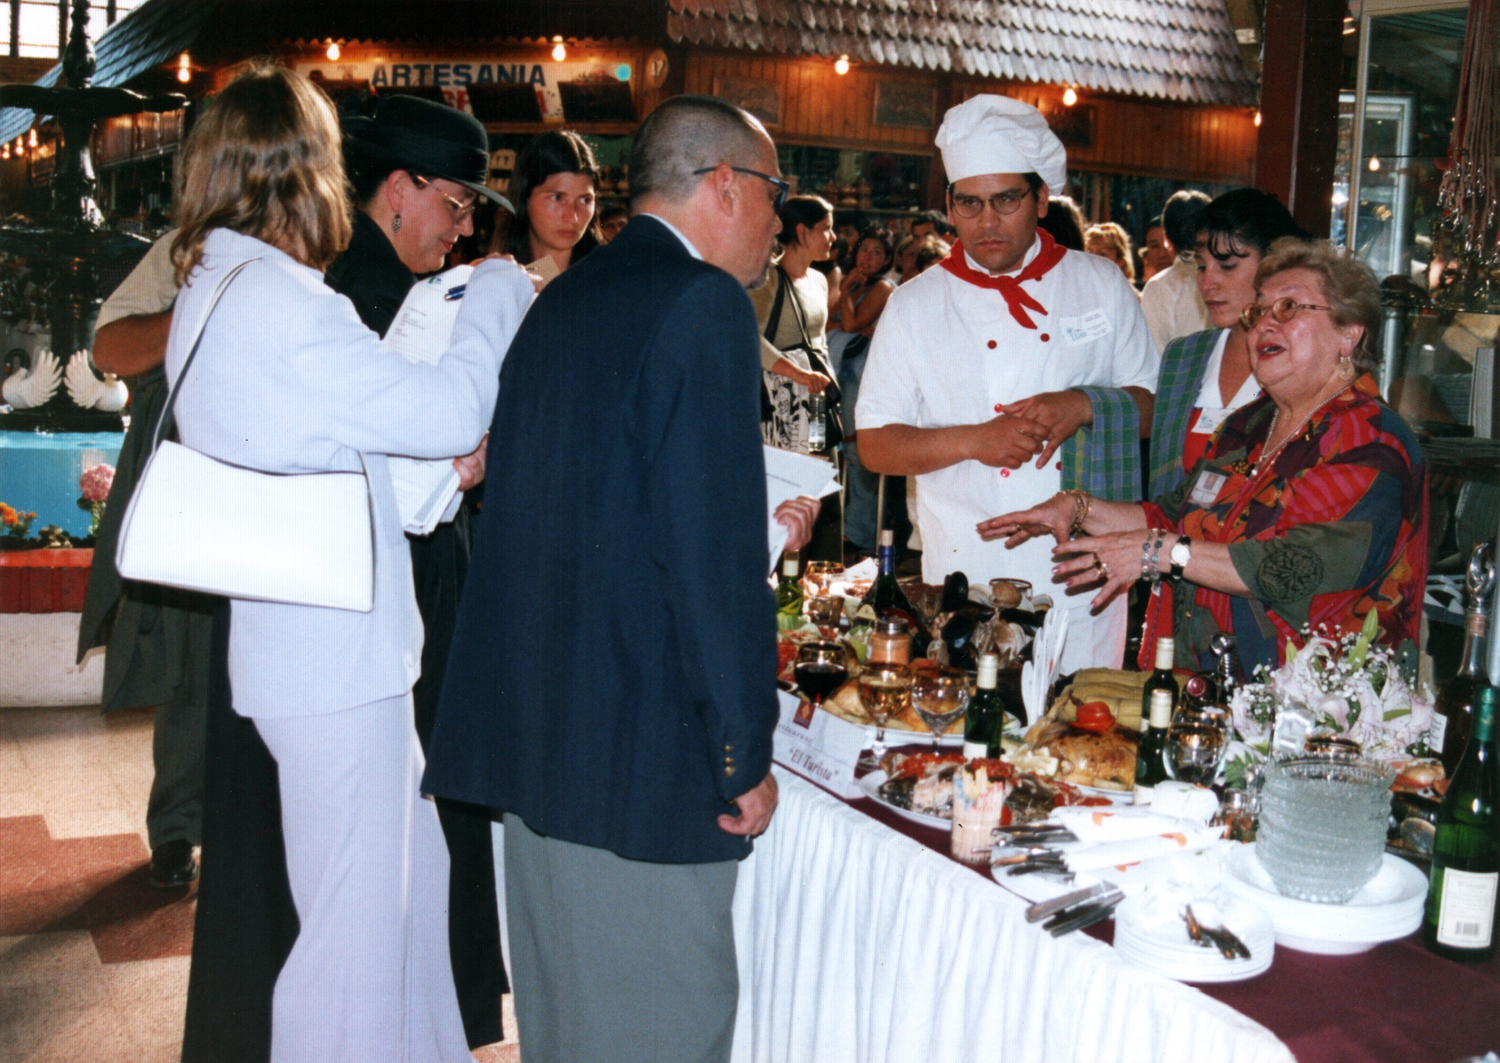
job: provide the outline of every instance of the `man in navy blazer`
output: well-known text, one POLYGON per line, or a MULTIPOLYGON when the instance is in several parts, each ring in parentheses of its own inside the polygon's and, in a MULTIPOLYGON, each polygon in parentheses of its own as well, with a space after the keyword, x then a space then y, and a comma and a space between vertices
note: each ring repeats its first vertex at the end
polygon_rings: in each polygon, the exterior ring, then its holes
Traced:
MULTIPOLYGON (((756 119, 720 99, 678 96, 659 106, 640 128, 631 159, 633 219, 616 238, 550 282, 528 314, 504 362, 488 457, 489 484, 432 740, 425 790, 504 811, 507 901, 517 1016, 529 1063, 645 1060, 728 1060, 738 988, 730 911, 736 867, 768 824, 777 799, 769 764, 777 715, 774 599, 767 582, 766 499, 758 407, 759 333, 745 288, 765 273, 785 192, 772 142, 756 119)), ((808 503, 785 515, 796 541, 805 541, 816 507, 808 503)))

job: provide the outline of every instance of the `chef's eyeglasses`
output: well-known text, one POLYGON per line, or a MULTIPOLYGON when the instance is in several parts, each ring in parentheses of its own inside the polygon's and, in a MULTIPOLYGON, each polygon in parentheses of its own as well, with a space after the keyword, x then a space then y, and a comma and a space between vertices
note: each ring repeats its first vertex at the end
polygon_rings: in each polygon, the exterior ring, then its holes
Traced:
POLYGON ((991 196, 988 200, 975 196, 954 193, 950 193, 952 206, 955 213, 966 219, 979 218, 987 204, 998 215, 1005 216, 1015 213, 1027 197, 1033 194, 1033 190, 1029 188, 1024 190, 1013 190, 991 196))
MULTIPOLYGON (((728 167, 734 172, 757 177, 771 184, 776 190, 774 205, 775 212, 779 213, 785 202, 790 190, 790 184, 782 179, 751 169, 732 165, 728 167)), ((691 172, 695 176, 701 176, 712 172, 719 167, 715 166, 697 169, 691 172)))
POLYGON ((478 197, 466 205, 461 203, 432 184, 430 179, 416 174, 411 174, 413 182, 420 188, 432 187, 446 203, 455 226, 460 225, 472 218, 478 205, 478 197))
POLYGON ((1253 328, 1263 315, 1269 313, 1273 320, 1281 325, 1288 322, 1300 311, 1305 310, 1328 311, 1332 309, 1327 306, 1299 303, 1289 297, 1282 297, 1275 300, 1268 306, 1263 306, 1258 303, 1250 304, 1243 309, 1239 321, 1246 330, 1253 328))

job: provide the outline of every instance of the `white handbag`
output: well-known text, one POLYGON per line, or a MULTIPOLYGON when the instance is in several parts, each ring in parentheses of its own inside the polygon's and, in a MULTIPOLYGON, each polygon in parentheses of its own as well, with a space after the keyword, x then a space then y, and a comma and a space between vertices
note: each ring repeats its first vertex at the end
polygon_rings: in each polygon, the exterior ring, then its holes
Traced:
POLYGON ((207 321, 227 286, 252 259, 235 267, 221 281, 206 304, 188 356, 166 402, 155 431, 153 451, 137 483, 121 525, 116 561, 119 572, 126 578, 240 599, 328 607, 368 613, 373 605, 373 526, 366 473, 344 472, 292 475, 267 473, 224 463, 164 437, 172 420, 174 402, 200 346, 207 321), (310 533, 288 541, 288 527, 306 527, 310 533))

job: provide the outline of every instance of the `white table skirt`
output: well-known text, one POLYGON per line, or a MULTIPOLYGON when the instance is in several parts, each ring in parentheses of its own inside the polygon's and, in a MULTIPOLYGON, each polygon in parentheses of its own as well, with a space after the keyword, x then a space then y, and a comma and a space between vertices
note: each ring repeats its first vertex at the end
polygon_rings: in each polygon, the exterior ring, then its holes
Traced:
POLYGON ((1126 966, 1110 947, 1079 932, 1057 940, 1023 918, 1025 903, 990 882, 850 807, 779 767, 780 804, 770 829, 740 869, 734 912, 741 986, 733 1063, 911 1063, 918 1060, 1061 1063, 1157 1063, 1211 1060, 1215 1063, 1292 1063, 1291 1052, 1266 1028, 1192 988, 1126 966))

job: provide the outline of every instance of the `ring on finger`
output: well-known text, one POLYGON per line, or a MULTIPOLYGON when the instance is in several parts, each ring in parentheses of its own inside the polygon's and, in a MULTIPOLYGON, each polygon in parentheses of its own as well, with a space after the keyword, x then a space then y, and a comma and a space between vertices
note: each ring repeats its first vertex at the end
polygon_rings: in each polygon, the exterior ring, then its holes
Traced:
POLYGON ((1101 575, 1106 582, 1110 580, 1111 576, 1107 565, 1100 559, 1098 566, 1101 575))

